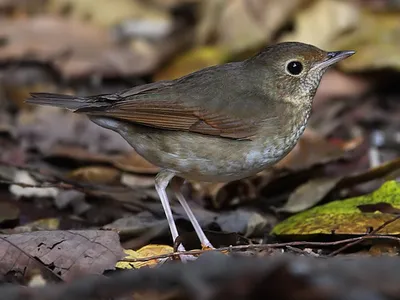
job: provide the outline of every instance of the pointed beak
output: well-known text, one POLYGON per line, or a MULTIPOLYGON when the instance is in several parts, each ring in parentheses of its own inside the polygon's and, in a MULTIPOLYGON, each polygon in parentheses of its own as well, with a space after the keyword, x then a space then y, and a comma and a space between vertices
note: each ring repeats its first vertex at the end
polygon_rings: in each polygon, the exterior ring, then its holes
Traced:
POLYGON ((334 64, 355 54, 355 51, 348 50, 346 51, 340 51, 328 52, 325 60, 315 64, 313 68, 324 69, 334 64))

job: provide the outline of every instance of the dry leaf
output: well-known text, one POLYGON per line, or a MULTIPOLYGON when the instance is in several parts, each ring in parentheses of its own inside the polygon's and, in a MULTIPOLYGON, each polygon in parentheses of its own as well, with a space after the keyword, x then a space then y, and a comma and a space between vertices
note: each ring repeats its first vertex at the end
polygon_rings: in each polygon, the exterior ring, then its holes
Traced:
POLYGON ((261 46, 270 41, 277 30, 281 28, 298 8, 308 0, 271 0, 267 1, 261 0, 208 0, 203 2, 202 20, 200 22, 198 29, 198 41, 202 43, 206 42, 216 29, 217 45, 229 49, 230 51, 237 52, 261 46))
POLYGON ((69 281, 83 274, 101 274, 106 270, 114 269, 116 262, 124 257, 123 251, 120 246, 118 233, 111 231, 105 231, 88 230, 84 231, 38 231, 29 233, 8 235, 2 235, 0 242, 0 257, 2 257, 0 268, 0 273, 4 275, 9 272, 18 272, 25 275, 34 264, 31 258, 36 258, 45 265, 49 267, 64 280, 69 281))
POLYGON ((200 48, 195 48, 185 53, 184 55, 180 56, 164 68, 157 72, 154 77, 154 81, 166 80, 170 80, 175 79, 204 68, 223 63, 227 58, 227 54, 221 48, 211 47, 204 47, 200 48))
MULTIPOLYGON (((42 153, 46 154, 52 150, 54 146, 69 145, 80 146, 85 148, 92 152, 119 152, 132 151, 132 147, 117 133, 99 126, 90 121, 86 116, 71 113, 59 108, 44 106, 39 106, 33 111, 23 111, 19 113, 17 121, 17 131, 20 141, 31 147, 39 149, 42 153)), ((76 152, 72 151, 68 155, 74 157, 76 152)))
POLYGON ((126 46, 116 45, 105 31, 82 22, 50 17, 41 16, 27 19, 4 20, 0 21, 0 34, 7 42, 0 49, 0 60, 30 60, 53 64, 56 69, 60 71, 63 76, 67 78, 98 75, 106 76, 142 74, 147 73, 155 68, 159 62, 159 57, 150 56, 151 52, 133 52, 126 46))
POLYGON ((141 176, 134 174, 123 173, 121 179, 121 183, 132 188, 147 188, 154 187, 155 181, 153 176, 141 176))
POLYGON ((279 169, 299 170, 308 168, 316 164, 321 164, 343 158, 346 152, 343 148, 331 143, 317 133, 307 128, 295 147, 286 157, 275 165, 274 168, 279 169))
POLYGON ((286 35, 281 38, 280 41, 295 41, 307 43, 314 45, 323 49, 330 50, 332 44, 340 35, 349 30, 356 27, 359 19, 359 8, 354 2, 350 1, 322 0, 318 1, 315 1, 296 14, 294 27, 295 28, 294 32, 286 35))
POLYGON ((290 195, 288 200, 283 207, 278 208, 275 210, 279 212, 283 212, 294 213, 299 212, 309 208, 313 206, 322 200, 337 184, 341 179, 339 176, 334 178, 318 178, 311 180, 304 184, 299 186, 294 192, 290 195))
POLYGON ((353 49, 357 50, 357 55, 348 60, 344 60, 341 64, 343 70, 355 72, 366 70, 389 68, 393 68, 400 69, 400 56, 399 52, 400 40, 399 36, 400 26, 400 12, 396 11, 392 11, 384 13, 379 13, 363 10, 359 21, 356 28, 336 41, 335 47, 353 49))
POLYGON ((38 11, 44 3, 47 0, 0 0, 0 9, 5 10, 9 10, 11 9, 15 11, 16 10, 20 13, 24 13, 34 11, 38 11))
MULTIPOLYGON (((49 150, 46 154, 46 158, 56 160, 61 159, 65 160, 66 159, 83 164, 109 164, 122 171, 143 174, 158 174, 159 168, 153 165, 146 160, 132 149, 130 145, 126 144, 127 148, 127 153, 118 155, 110 155, 98 154, 98 153, 89 151, 83 147, 73 146, 64 146, 56 145, 49 150)), ((120 151, 126 150, 124 147, 120 151)))
POLYGON ((112 161, 114 166, 124 171, 142 174, 155 174, 159 172, 160 168, 155 166, 150 163, 137 153, 133 151, 113 158, 112 161))
POLYGON ((71 172, 66 177, 76 181, 94 184, 107 185, 113 185, 120 184, 121 175, 120 171, 114 168, 101 166, 90 166, 86 167, 82 167, 71 172))
POLYGON ((150 3, 155 6, 160 7, 162 7, 166 9, 171 9, 184 5, 193 4, 197 4, 203 1, 204 0, 146 0, 146 2, 150 3))
MULTIPOLYGON (((140 258, 145 258, 153 256, 172 253, 174 252, 173 247, 166 245, 162 245, 150 244, 152 245, 147 245, 143 247, 136 251, 132 250, 124 250, 126 255, 124 259, 130 259, 132 260, 140 258)), ((137 262, 121 261, 116 264, 116 268, 127 269, 133 269, 131 268, 137 269, 148 266, 148 267, 152 267, 156 266, 159 262, 159 260, 152 259, 154 260, 137 262)))
POLYGON ((353 97, 355 98, 367 92, 367 91, 371 86, 365 79, 351 75, 346 74, 338 71, 334 69, 330 69, 323 76, 313 101, 313 109, 314 113, 310 116, 312 121, 313 115, 318 114, 318 111, 323 104, 332 99, 343 99, 347 97, 353 97))
POLYGON ((48 8, 50 13, 51 12, 61 13, 67 7, 69 7, 69 17, 78 20, 84 20, 89 21, 97 26, 108 27, 115 25, 124 20, 131 19, 152 21, 171 23, 171 17, 166 11, 158 9, 156 6, 147 5, 145 1, 131 0, 116 0, 112 1, 106 0, 50 0, 48 8))

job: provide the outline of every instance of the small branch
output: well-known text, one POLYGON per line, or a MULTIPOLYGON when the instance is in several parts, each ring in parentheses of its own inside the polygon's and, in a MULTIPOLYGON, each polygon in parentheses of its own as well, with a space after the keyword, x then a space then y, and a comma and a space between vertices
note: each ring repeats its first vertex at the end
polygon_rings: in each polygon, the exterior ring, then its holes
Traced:
POLYGON ((300 246, 313 247, 317 246, 322 247, 336 246, 344 244, 357 242, 361 242, 365 240, 377 239, 392 240, 396 241, 400 243, 400 238, 386 235, 367 235, 358 237, 340 240, 341 241, 325 242, 315 242, 299 241, 283 243, 267 244, 258 244, 244 245, 225 247, 209 250, 192 250, 180 252, 171 252, 171 253, 141 258, 130 259, 126 258, 120 261, 129 262, 144 262, 152 260, 156 260, 166 258, 176 257, 181 254, 188 255, 198 255, 203 254, 207 252, 233 252, 247 250, 265 249, 280 248, 284 248, 289 246, 293 247, 300 246))
MULTIPOLYGON (((365 237, 375 236, 377 232, 378 232, 389 225, 390 224, 400 219, 400 215, 392 219, 385 222, 381 225, 375 229, 373 230, 368 234, 362 237, 364 237, 365 240, 365 237)), ((351 242, 336 250, 329 254, 328 256, 331 257, 335 256, 340 253, 347 249, 360 243, 363 240, 357 240, 352 242, 351 242)))

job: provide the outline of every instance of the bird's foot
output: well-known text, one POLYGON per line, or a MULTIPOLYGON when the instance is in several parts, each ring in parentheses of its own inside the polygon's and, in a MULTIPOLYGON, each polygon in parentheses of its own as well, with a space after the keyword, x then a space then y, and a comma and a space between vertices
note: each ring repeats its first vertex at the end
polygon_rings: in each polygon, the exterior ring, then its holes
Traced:
MULTIPOLYGON (((183 254, 179 254, 179 257, 182 262, 185 263, 189 261, 192 261, 197 259, 198 258, 193 255, 183 254)), ((180 252, 185 252, 186 250, 182 244, 180 244, 177 249, 179 253, 180 252)))
POLYGON ((207 238, 201 242, 202 250, 215 250, 215 248, 207 238))

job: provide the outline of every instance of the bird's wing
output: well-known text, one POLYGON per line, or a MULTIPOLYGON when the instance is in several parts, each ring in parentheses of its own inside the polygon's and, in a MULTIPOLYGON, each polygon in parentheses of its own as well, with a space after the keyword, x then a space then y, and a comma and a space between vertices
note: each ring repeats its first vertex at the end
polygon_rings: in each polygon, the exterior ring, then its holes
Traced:
MULTIPOLYGON (((211 111, 199 106, 192 106, 176 101, 157 100, 151 99, 135 99, 135 101, 124 101, 118 102, 110 107, 103 110, 88 108, 84 109, 85 113, 92 115, 106 116, 110 117, 153 127, 171 130, 189 131, 203 134, 223 137, 235 139, 251 139, 257 134, 257 124, 250 121, 246 121, 235 116, 211 111)), ((75 112, 84 112, 79 109, 75 112)))
MULTIPOLYGON (((258 109, 251 112, 252 108, 247 109, 244 114, 242 105, 237 96, 228 91, 222 91, 218 95, 218 88, 215 95, 202 96, 201 88, 207 88, 207 84, 203 84, 205 79, 210 84, 215 84, 219 77, 215 76, 210 80, 205 72, 199 77, 189 77, 183 81, 169 81, 159 82, 137 87, 115 94, 80 98, 50 94, 32 94, 32 98, 27 101, 31 103, 51 105, 72 109, 74 112, 92 115, 110 117, 143 125, 162 129, 194 132, 208 135, 241 140, 251 140, 255 138, 258 132, 260 121, 266 122, 261 118, 257 117, 258 109), (189 96, 180 89, 184 86, 191 85, 192 89, 189 96), (209 99, 217 99, 212 101, 209 99)), ((224 84, 228 79, 222 77, 220 84, 224 84)), ((272 115, 271 122, 277 118, 272 115)))

